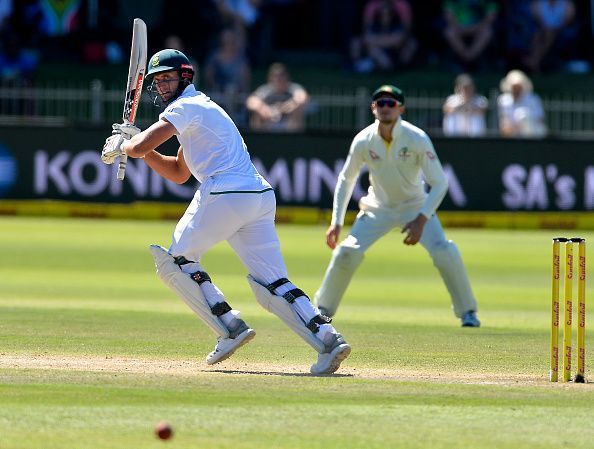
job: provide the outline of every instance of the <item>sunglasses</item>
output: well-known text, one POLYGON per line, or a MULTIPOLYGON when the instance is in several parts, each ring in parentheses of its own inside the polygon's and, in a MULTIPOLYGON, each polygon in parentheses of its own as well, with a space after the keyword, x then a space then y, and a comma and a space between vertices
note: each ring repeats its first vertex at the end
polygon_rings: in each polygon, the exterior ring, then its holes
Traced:
POLYGON ((386 98, 382 99, 376 100, 376 103, 377 107, 381 107, 379 108, 386 106, 390 108, 394 108, 398 103, 395 99, 387 99, 386 98))

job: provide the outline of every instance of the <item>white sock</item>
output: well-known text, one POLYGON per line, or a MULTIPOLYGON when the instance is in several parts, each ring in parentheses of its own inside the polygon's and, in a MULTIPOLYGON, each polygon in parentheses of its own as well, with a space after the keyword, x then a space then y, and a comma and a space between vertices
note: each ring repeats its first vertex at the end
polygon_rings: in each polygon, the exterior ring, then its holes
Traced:
POLYGON ((325 336, 329 333, 336 334, 337 332, 334 327, 330 324, 324 324, 320 325, 318 333, 316 335, 319 339, 323 341, 325 336))

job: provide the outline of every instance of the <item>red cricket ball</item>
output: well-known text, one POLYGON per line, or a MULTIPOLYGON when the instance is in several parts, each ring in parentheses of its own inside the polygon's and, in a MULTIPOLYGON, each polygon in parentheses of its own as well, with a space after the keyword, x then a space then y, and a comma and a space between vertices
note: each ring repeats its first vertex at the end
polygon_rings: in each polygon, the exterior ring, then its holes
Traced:
POLYGON ((163 440, 166 440, 172 437, 173 433, 171 425, 168 423, 163 421, 156 424, 155 429, 155 435, 159 438, 163 440))

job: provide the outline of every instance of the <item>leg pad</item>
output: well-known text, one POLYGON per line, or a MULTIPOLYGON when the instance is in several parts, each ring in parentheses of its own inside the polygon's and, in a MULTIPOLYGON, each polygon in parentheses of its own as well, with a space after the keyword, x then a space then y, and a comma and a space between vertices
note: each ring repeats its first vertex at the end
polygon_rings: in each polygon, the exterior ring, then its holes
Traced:
MULTIPOLYGON (((215 312, 215 310, 211 310, 198 283, 192 279, 192 277, 186 273, 182 272, 174 257, 169 254, 166 249, 156 245, 151 245, 150 250, 155 262, 158 276, 167 286, 180 296, 183 301, 219 336, 223 338, 229 338, 229 332, 227 328, 215 312)), ((214 308, 219 312, 225 308, 225 303, 230 308, 226 302, 216 304, 214 308)))
POLYGON ((317 338, 307 325, 299 316, 288 300, 283 297, 272 294, 267 287, 258 282, 249 274, 247 279, 258 301, 265 309, 281 318, 289 327, 315 349, 319 353, 324 352, 326 348, 323 342, 317 338))

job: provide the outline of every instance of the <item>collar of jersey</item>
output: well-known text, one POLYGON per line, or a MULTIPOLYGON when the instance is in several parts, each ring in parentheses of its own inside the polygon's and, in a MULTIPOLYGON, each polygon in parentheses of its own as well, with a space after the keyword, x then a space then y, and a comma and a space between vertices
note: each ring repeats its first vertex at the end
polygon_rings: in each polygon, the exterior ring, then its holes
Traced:
MULTIPOLYGON (((393 141, 397 140, 400 136, 402 132, 402 119, 399 117, 397 121, 392 130, 392 139, 393 141)), ((379 133, 379 120, 375 120, 375 133, 381 140, 381 137, 379 133)))

